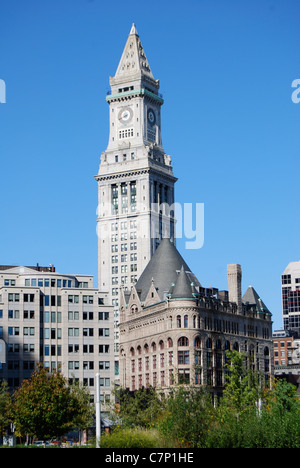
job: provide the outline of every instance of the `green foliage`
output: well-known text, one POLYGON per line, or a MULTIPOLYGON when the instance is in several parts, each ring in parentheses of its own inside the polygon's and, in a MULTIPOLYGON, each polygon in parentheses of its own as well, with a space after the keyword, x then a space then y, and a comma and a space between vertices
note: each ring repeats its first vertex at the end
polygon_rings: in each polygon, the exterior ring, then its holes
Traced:
POLYGON ((205 444, 205 435, 209 427, 212 410, 211 400, 208 394, 202 389, 197 389, 188 387, 180 386, 171 393, 167 401, 165 413, 162 416, 159 426, 160 432, 168 439, 177 441, 176 445, 182 447, 203 447, 205 444))
POLYGON ((259 399, 261 399, 263 395, 262 379, 260 374, 251 370, 251 360, 248 368, 245 367, 245 355, 234 350, 233 352, 227 352, 228 362, 227 366, 229 373, 227 376, 227 380, 221 404, 227 410, 232 410, 240 415, 246 412, 252 411, 259 399))
POLYGON ((60 372, 55 371, 49 375, 44 367, 40 366, 33 374, 30 380, 24 380, 21 387, 14 393, 11 411, 11 417, 15 425, 17 435, 28 435, 43 440, 61 436, 73 427, 74 423, 83 424, 82 414, 87 407, 83 399, 78 399, 79 391, 76 392, 68 385, 66 380, 60 372))
POLYGON ((129 428, 136 427, 145 428, 152 428, 157 419, 158 415, 162 412, 165 407, 165 397, 152 388, 146 389, 142 388, 135 392, 134 393, 122 390, 119 392, 120 410, 117 415, 118 420, 121 416, 123 427, 129 428))
POLYGON ((253 371, 251 360, 246 361, 245 356, 234 351, 228 354, 228 376, 224 394, 218 406, 214 407, 211 403, 211 395, 203 388, 193 388, 181 385, 174 388, 168 396, 164 397, 152 389, 148 391, 140 390, 134 393, 121 392, 118 420, 123 422, 123 426, 113 436, 117 438, 119 445, 109 445, 113 447, 125 447, 127 443, 133 443, 136 448, 137 444, 128 434, 127 428, 149 428, 156 429, 161 438, 160 447, 247 448, 300 448, 300 412, 299 403, 295 395, 295 387, 283 381, 274 382, 271 389, 264 386, 262 376, 258 373, 253 371), (131 442, 127 440, 128 436, 131 442))
POLYGON ((139 428, 131 429, 121 429, 119 428, 114 430, 111 434, 106 434, 101 437, 101 448, 161 448, 161 437, 156 430, 148 430, 139 428))
POLYGON ((9 408, 11 400, 10 394, 9 394, 8 390, 8 386, 5 380, 0 385, 0 438, 4 434, 5 430, 9 423, 9 408))

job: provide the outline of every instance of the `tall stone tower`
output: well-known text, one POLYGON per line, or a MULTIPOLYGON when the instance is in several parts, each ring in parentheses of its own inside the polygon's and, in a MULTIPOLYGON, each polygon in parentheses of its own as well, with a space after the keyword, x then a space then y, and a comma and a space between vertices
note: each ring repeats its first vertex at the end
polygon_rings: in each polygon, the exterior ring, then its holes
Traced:
POLYGON ((109 119, 110 129, 107 149, 102 153, 99 171, 95 178, 98 182, 98 280, 99 288, 109 291, 112 303, 116 308, 119 304, 120 287, 130 292, 131 285, 135 283, 148 263, 162 238, 167 237, 175 240, 175 224, 173 207, 174 199, 174 185, 177 179, 173 175, 170 156, 166 155, 162 145, 161 130, 161 109, 163 99, 159 92, 159 81, 154 78, 135 26, 133 24, 115 75, 109 79, 111 89, 106 98, 109 105, 109 119))

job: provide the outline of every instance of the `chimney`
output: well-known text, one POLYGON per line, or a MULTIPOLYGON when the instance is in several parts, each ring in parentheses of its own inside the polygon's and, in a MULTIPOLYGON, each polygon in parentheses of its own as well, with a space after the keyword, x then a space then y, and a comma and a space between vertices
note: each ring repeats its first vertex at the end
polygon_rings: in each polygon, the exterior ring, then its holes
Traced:
POLYGON ((229 301, 237 304, 238 310, 240 312, 242 312, 242 289, 241 285, 242 279, 242 272, 241 265, 237 264, 231 264, 227 266, 227 273, 229 293, 229 301))

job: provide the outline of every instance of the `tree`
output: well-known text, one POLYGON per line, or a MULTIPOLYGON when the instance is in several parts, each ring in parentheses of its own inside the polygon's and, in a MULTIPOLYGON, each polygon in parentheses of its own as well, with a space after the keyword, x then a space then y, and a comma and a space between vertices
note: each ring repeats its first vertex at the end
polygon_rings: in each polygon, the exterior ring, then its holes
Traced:
POLYGON ((118 398, 120 402, 116 416, 118 421, 121 418, 123 426, 128 427, 137 427, 148 428, 152 426, 163 409, 165 405, 165 399, 163 394, 161 394, 153 388, 151 387, 148 389, 143 388, 131 393, 127 390, 119 390, 118 398))
POLYGON ((0 385, 0 438, 3 436, 6 429, 9 424, 10 420, 9 419, 9 407, 11 402, 11 398, 8 389, 8 385, 6 381, 3 381, 0 385))
POLYGON ((33 374, 30 380, 24 380, 21 387, 14 392, 12 408, 13 418, 17 435, 27 435, 43 440, 61 436, 73 427, 75 419, 82 411, 82 406, 74 391, 68 385, 66 380, 60 372, 56 371, 50 374, 40 365, 33 374))
POLYGON ((261 376, 258 371, 253 371, 251 367, 246 368, 245 363, 245 355, 236 351, 227 352, 228 360, 227 367, 229 371, 226 377, 227 382, 226 383, 221 403, 221 406, 233 411, 239 415, 246 413, 256 408, 258 402, 261 398, 264 392, 261 382, 262 382, 261 376))
POLYGON ((171 440, 176 441, 176 445, 184 447, 204 447, 206 434, 211 422, 211 416, 213 410, 209 393, 205 389, 185 386, 180 386, 174 388, 171 392, 166 403, 166 410, 161 419, 159 427, 164 436, 171 440))
POLYGON ((95 406, 90 404, 90 394, 87 387, 86 387, 81 383, 74 380, 74 383, 70 386, 71 394, 72 398, 74 398, 78 404, 78 409, 73 420, 73 427, 78 429, 82 431, 88 429, 93 423, 93 418, 95 414, 95 406))

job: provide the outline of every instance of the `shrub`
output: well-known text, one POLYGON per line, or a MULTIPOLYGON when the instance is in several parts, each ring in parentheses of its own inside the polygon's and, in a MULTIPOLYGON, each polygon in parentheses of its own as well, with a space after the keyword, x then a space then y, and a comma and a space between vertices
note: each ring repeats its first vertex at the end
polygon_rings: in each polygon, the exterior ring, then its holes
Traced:
POLYGON ((154 430, 147 430, 138 428, 132 429, 121 429, 119 428, 114 430, 111 434, 106 434, 101 437, 101 448, 160 448, 161 444, 158 432, 154 430))

